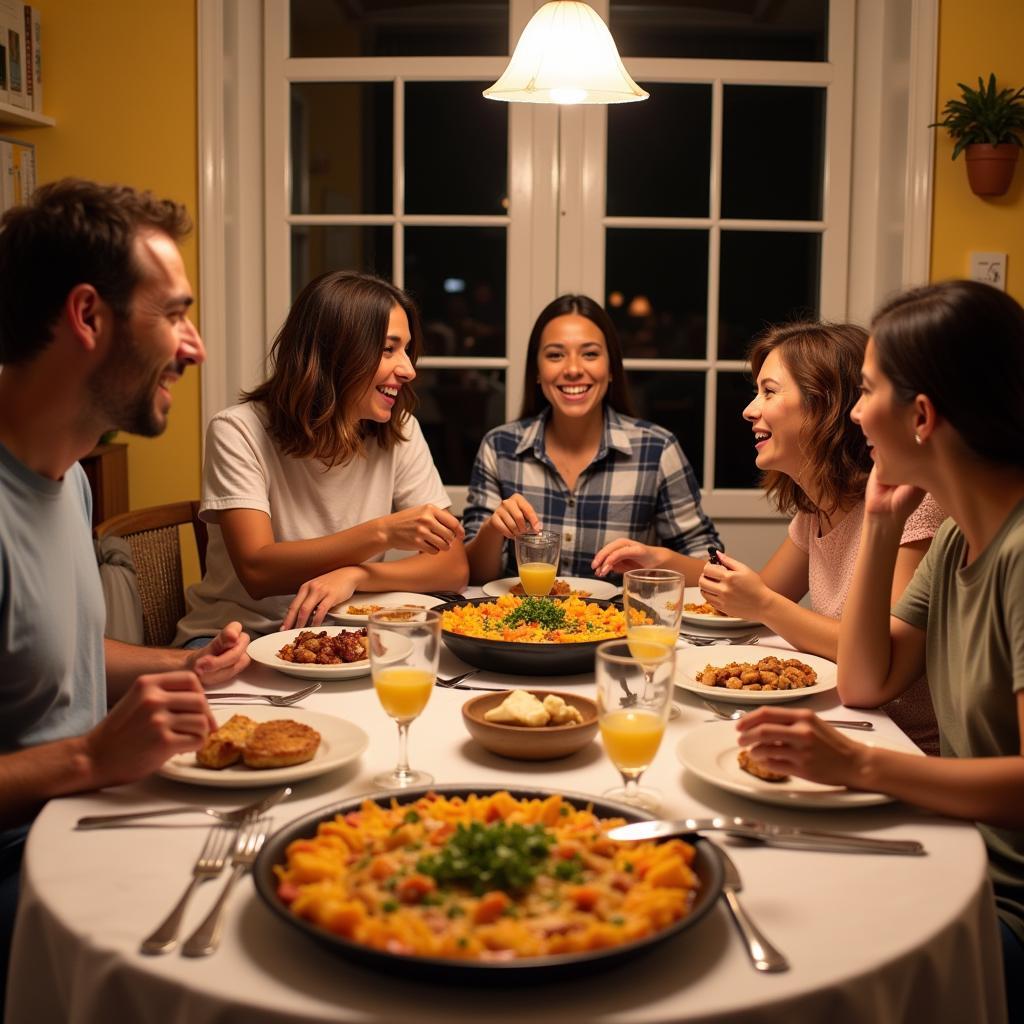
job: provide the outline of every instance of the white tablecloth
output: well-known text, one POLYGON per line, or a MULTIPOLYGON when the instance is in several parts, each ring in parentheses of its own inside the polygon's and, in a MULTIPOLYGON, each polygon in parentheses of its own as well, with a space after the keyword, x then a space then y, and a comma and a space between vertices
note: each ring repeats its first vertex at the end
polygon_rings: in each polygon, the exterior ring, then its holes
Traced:
MULTIPOLYGON (((678 739, 708 717, 688 693, 644 782, 662 789, 666 816, 692 816, 711 811, 923 841, 929 854, 919 858, 800 852, 724 841, 744 880, 743 902, 768 936, 788 955, 793 968, 784 974, 762 975, 753 970, 722 902, 701 923, 621 967, 588 978, 522 989, 476 990, 408 981, 354 966, 293 931, 270 913, 245 877, 233 896, 220 951, 207 959, 141 956, 138 942, 159 923, 184 888, 210 819, 175 819, 181 825, 82 832, 72 829, 78 816, 186 801, 232 807, 253 799, 258 791, 199 788, 155 778, 131 786, 49 802, 30 832, 10 976, 7 1024, 147 1022, 202 1024, 310 1022, 517 1022, 527 1019, 566 1022, 826 1022, 830 1024, 904 1024, 918 1022, 1005 1022, 1000 945, 982 841, 973 826, 935 817, 898 804, 857 810, 799 811, 756 803, 701 782, 686 773, 674 757, 678 739)), ((436 688, 428 707, 410 729, 410 761, 444 783, 535 785, 598 794, 619 781, 598 741, 563 762, 513 762, 490 755, 468 738, 458 709, 471 693, 436 688)), ((277 827, 322 805, 371 790, 370 776, 394 765, 397 731, 376 700, 369 677, 326 684, 304 707, 349 718, 370 733, 370 747, 361 760, 328 775, 296 784, 294 796, 272 812, 277 827)), ((290 692, 299 682, 256 666, 232 688, 290 692)), ((184 936, 200 921, 220 891, 221 880, 198 889, 184 923, 184 936)), ((513 680, 518 685, 593 691, 592 679, 581 677, 513 680)), ((882 712, 856 712, 877 722, 878 736, 909 743, 882 712)), ((453 675, 463 664, 445 650, 440 673, 453 675)), ((837 706, 834 695, 810 699, 819 711, 837 706)), ((474 682, 509 682, 483 671, 474 682)))

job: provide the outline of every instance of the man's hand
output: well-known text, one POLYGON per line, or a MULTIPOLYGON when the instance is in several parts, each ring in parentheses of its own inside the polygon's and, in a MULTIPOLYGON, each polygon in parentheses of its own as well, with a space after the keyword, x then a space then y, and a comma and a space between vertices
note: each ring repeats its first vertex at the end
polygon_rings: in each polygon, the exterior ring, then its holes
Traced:
POLYGON ((85 736, 86 753, 90 761, 91 789, 136 781, 159 769, 167 759, 177 754, 199 749, 210 731, 217 728, 199 680, 192 671, 177 671, 139 676, 105 718, 85 736))
POLYGON ((455 541, 464 538, 465 532, 459 520, 448 511, 429 504, 425 504, 384 517, 383 522, 387 537, 387 547, 401 550, 417 551, 432 554, 450 550, 455 541))
POLYGON ((541 528, 541 523, 532 506, 522 494, 516 493, 503 500, 487 522, 506 539, 513 540, 518 536, 530 532, 537 533, 541 528))
POLYGON ((250 637, 242 631, 241 624, 236 621, 228 624, 206 646, 190 651, 185 658, 185 668, 196 674, 204 686, 208 687, 225 684, 250 665, 250 658, 246 652, 250 637))
POLYGON ((316 577, 302 584, 288 609, 281 628, 285 630, 294 628, 313 627, 321 625, 332 607, 350 598, 367 575, 361 566, 348 566, 316 577))

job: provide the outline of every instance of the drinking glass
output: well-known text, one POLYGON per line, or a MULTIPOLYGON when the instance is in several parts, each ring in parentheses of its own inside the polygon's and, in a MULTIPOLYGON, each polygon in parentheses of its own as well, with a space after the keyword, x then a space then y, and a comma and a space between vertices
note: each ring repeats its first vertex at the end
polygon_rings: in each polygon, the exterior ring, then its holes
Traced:
MULTIPOLYGON (((623 577, 623 600, 626 622, 626 633, 632 654, 642 662, 646 652, 665 646, 674 648, 678 638, 682 612, 685 580, 682 574, 673 570, 659 569, 628 570, 623 577)), ((671 717, 676 718, 682 713, 677 705, 670 704, 671 717)))
POLYGON ((409 724, 423 711, 431 695, 436 679, 441 639, 441 613, 433 610, 418 611, 408 618, 408 610, 395 611, 386 609, 370 614, 368 621, 369 652, 373 682, 378 698, 386 713, 396 721, 399 733, 399 757, 395 770, 374 776, 372 781, 375 786, 387 789, 397 789, 428 784, 434 781, 429 773, 411 769, 408 762, 407 737, 409 724))
POLYGON ((651 763, 660 745, 669 714, 675 667, 675 649, 646 640, 642 660, 631 653, 631 641, 615 640, 599 645, 596 656, 597 703, 599 727, 607 754, 622 776, 623 785, 607 791, 604 796, 637 806, 653 813, 660 809, 661 795, 657 790, 639 786, 639 780, 651 763))
POLYGON ((515 549, 519 575, 524 592, 528 595, 537 596, 545 596, 549 594, 554 584, 560 557, 560 535, 551 531, 540 531, 536 533, 528 533, 517 536, 515 540, 515 549))

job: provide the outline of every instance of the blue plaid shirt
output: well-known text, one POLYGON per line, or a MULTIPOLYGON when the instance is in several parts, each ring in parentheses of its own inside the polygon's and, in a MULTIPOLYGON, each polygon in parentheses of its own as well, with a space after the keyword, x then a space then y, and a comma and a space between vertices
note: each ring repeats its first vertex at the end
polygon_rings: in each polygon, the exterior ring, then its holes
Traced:
MULTIPOLYGON (((591 561, 602 547, 620 536, 663 546, 682 554, 703 555, 709 545, 721 546, 716 529, 701 507, 697 479, 674 434, 652 423, 627 417, 606 406, 603 436, 595 460, 583 471, 571 493, 545 451, 544 434, 549 411, 493 429, 484 436, 473 467, 463 521, 467 541, 474 537, 503 499, 517 492, 523 494, 536 511, 543 529, 557 531, 561 536, 560 575, 592 577, 591 561)), ((503 573, 514 576, 517 571, 513 543, 504 545, 503 573)))

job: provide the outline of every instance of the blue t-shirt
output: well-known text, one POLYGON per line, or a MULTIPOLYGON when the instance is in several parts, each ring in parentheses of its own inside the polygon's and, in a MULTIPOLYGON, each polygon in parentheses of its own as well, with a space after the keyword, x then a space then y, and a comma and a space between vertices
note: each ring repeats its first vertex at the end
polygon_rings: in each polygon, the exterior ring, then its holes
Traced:
POLYGON ((0 754, 87 732, 106 714, 106 687, 103 639, 105 608, 91 535, 91 495, 83 469, 76 463, 59 482, 33 473, 0 444, 0 754))

